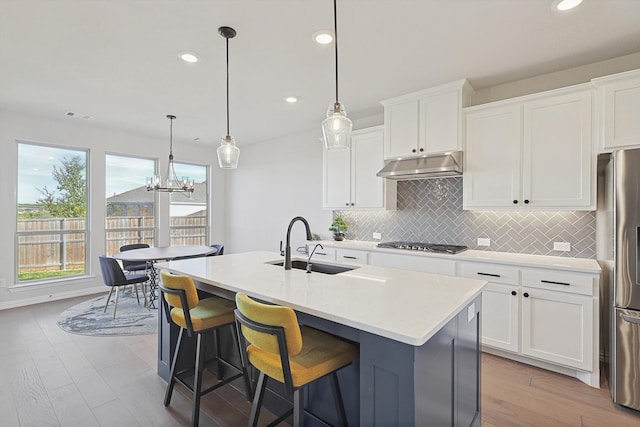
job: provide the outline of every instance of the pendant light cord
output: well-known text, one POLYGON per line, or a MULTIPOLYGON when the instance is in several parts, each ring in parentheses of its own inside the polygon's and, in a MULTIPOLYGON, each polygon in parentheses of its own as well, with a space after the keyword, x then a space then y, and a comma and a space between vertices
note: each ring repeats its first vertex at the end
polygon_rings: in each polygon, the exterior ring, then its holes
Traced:
POLYGON ((334 0, 334 35, 335 57, 335 73, 336 89, 335 87, 336 93, 336 103, 340 102, 339 101, 338 94, 338 44, 337 21, 337 11, 336 0, 334 0))
POLYGON ((226 99, 226 111, 227 119, 226 123, 227 127, 227 139, 229 139, 229 39, 227 36, 226 41, 226 99))

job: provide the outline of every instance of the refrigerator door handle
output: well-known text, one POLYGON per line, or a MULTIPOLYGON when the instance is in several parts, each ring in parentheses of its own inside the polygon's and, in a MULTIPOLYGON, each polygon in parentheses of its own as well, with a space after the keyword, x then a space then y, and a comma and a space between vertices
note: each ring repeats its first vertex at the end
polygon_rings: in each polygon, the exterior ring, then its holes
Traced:
POLYGON ((639 324, 640 324, 640 318, 638 318, 626 315, 626 314, 621 313, 620 316, 622 319, 630 323, 639 324))

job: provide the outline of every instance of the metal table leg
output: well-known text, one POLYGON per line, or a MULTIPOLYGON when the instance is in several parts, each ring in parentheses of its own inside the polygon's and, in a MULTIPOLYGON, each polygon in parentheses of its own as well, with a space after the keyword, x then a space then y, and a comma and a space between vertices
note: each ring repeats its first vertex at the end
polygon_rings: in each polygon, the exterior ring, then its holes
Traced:
POLYGON ((149 262, 147 268, 147 274, 149 277, 149 286, 148 303, 147 308, 157 308, 155 302, 157 299, 157 288, 158 274, 154 262, 149 262))

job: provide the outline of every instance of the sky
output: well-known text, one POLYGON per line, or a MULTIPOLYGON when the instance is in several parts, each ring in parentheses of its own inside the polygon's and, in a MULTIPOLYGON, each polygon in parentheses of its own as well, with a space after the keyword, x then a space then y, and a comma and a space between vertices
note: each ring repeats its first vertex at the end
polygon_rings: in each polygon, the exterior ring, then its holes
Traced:
MULTIPOLYGON (((52 175, 54 165, 60 168, 64 158, 69 159, 78 155, 86 161, 86 151, 63 149, 49 146, 19 143, 18 148, 18 174, 17 187, 19 204, 34 203, 43 195, 37 190, 45 187, 59 196, 57 184, 52 175)), ((138 187, 146 185, 146 178, 154 175, 155 160, 120 156, 106 155, 106 180, 105 197, 109 197, 138 187)), ((197 182, 202 182, 206 180, 206 167, 176 163, 175 168, 178 177, 187 176, 197 182)), ((164 176, 166 170, 161 172, 164 176)))

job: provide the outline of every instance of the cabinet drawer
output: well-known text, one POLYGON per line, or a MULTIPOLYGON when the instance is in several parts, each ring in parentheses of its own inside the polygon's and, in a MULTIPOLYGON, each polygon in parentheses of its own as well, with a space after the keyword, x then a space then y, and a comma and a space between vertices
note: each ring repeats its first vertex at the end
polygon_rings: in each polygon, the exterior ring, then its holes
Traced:
POLYGON ((462 277, 486 280, 491 282, 515 285, 520 285, 520 269, 515 267, 506 266, 497 264, 473 263, 461 263, 462 271, 462 277))
POLYGON ((551 270, 526 269, 522 271, 522 284, 529 287, 586 295, 593 295, 594 289, 594 278, 592 275, 551 270))
MULTIPOLYGON (((315 260, 318 259, 323 259, 328 260, 335 261, 336 257, 336 248, 330 248, 326 247, 323 249, 318 247, 313 254, 312 258, 315 260)), ((315 245, 308 245, 308 254, 310 255, 312 250, 313 250, 315 245)))
POLYGON ((344 249, 336 249, 336 261, 355 264, 368 264, 368 252, 364 251, 344 249))
POLYGON ((396 268, 422 272, 455 276, 455 261, 440 258, 399 254, 394 254, 378 252, 371 252, 369 255, 369 264, 384 267, 396 268))

